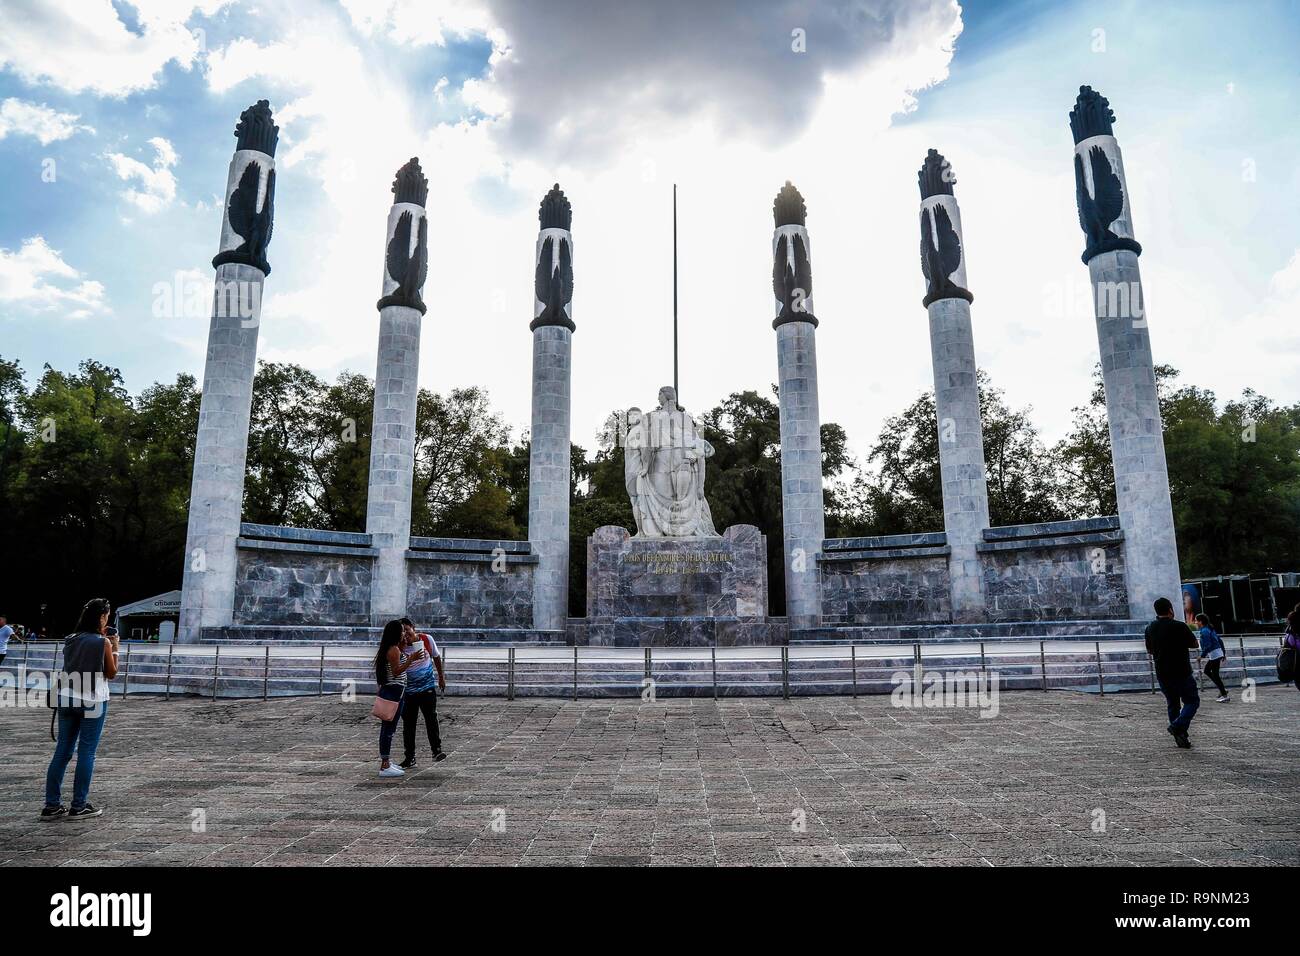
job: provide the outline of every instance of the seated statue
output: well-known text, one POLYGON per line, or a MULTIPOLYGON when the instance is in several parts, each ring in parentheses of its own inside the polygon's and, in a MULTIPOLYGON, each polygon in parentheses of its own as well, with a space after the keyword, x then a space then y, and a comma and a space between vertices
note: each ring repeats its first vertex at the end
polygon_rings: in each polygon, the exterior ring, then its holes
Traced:
POLYGON ((704 492, 705 462, 715 451, 700 435, 693 419, 677 405, 675 391, 671 386, 659 391, 660 406, 646 414, 637 408, 628 409, 625 438, 625 478, 639 537, 694 537, 717 536, 704 492))

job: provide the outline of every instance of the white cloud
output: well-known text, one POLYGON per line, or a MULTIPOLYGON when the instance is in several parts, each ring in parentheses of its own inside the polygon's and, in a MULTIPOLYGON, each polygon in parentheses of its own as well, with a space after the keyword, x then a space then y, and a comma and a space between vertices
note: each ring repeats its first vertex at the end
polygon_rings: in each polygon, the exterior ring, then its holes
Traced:
POLYGON ((444 46, 448 38, 461 38, 488 30, 492 21, 485 4, 471 0, 343 0, 343 5, 355 26, 366 34, 381 34, 396 42, 403 43, 444 46))
POLYGON ((44 145, 68 138, 79 131, 94 132, 93 128, 78 124, 79 115, 61 112, 45 106, 10 97, 0 102, 0 140, 10 133, 30 135, 44 145))
POLYGON ((178 157, 171 143, 163 137, 153 137, 148 142, 154 148, 155 156, 152 166, 120 153, 110 153, 105 156, 120 179, 128 183, 135 183, 139 186, 130 186, 121 193, 121 197, 147 214, 154 214, 169 206, 175 198, 177 182, 171 168, 176 165, 178 157))
POLYGON ((66 317, 77 319, 89 317, 93 313, 106 311, 105 292, 102 283, 86 279, 63 259, 60 253, 50 247, 42 236, 37 235, 24 240, 20 249, 14 252, 0 247, 0 304, 29 311, 44 312, 63 310, 66 317))
POLYGON ((202 50, 202 39, 185 25, 195 11, 208 16, 226 4, 227 0, 135 0, 132 4, 140 32, 133 32, 119 16, 110 0, 79 0, 75 3, 25 2, 21 0, 0 0, 0 66, 14 70, 28 84, 48 83, 74 93, 88 90, 99 95, 118 96, 153 87, 162 68, 171 61, 188 70, 202 50))
POLYGON ((830 83, 874 70, 888 74, 919 51, 942 46, 945 64, 961 25, 959 8, 952 0, 830 0, 813 4, 776 0, 748 0, 744 3, 701 3, 696 0, 662 0, 655 4, 592 4, 586 0, 491 0, 490 9, 498 28, 490 81, 510 105, 500 130, 512 146, 556 157, 584 156, 589 162, 603 162, 618 151, 630 133, 652 126, 706 120, 708 127, 731 139, 740 135, 776 148, 802 135, 830 83))

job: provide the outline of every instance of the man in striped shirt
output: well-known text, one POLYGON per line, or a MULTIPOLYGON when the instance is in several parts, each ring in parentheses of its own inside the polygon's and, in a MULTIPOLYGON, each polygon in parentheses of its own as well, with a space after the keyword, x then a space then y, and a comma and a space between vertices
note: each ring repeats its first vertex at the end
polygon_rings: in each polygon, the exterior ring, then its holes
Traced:
POLYGON ((404 759, 399 765, 402 769, 411 769, 416 765, 415 748, 419 715, 423 713, 434 762, 442 761, 446 756, 442 749, 436 710, 437 691, 444 690, 446 685, 442 659, 437 645, 429 635, 417 632, 409 617, 401 619, 404 633, 401 653, 404 658, 422 650, 426 652, 426 658, 406 671, 407 680, 402 719, 403 727, 404 759))

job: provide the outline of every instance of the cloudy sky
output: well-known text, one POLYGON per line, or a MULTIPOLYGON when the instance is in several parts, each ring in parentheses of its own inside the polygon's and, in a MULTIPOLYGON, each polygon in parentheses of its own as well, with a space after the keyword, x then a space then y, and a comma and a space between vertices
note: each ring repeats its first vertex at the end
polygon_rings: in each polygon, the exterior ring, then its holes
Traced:
POLYGON ((301 362, 329 378, 348 368, 373 375, 385 222, 394 170, 417 154, 431 179, 431 256, 421 364, 422 385, 438 390, 478 383, 517 430, 527 424, 533 251, 540 197, 557 180, 573 202, 575 247, 574 440, 589 446, 610 408, 647 404, 671 374, 671 188, 679 184, 682 403, 699 411, 734 390, 767 387, 776 377, 770 282, 771 200, 787 178, 807 197, 815 279, 823 419, 843 423, 860 455, 882 422, 931 384, 918 243, 916 172, 929 146, 944 152, 956 173, 967 247, 978 360, 1016 405, 1030 404, 1048 440, 1065 433, 1072 407, 1087 400, 1097 349, 1076 212, 1067 114, 1083 82, 1109 96, 1126 161, 1156 357, 1226 399, 1250 386, 1280 401, 1300 401, 1300 124, 1295 123, 1300 12, 1292 3, 1252 2, 1248 16, 1215 3, 866 0, 615 3, 507 0, 200 0, 0 0, 0 357, 21 360, 31 382, 44 363, 68 370, 88 356, 121 368, 132 392, 184 370, 201 376, 222 192, 238 113, 258 98, 269 98, 281 128, 275 231, 259 352, 263 359, 301 362))

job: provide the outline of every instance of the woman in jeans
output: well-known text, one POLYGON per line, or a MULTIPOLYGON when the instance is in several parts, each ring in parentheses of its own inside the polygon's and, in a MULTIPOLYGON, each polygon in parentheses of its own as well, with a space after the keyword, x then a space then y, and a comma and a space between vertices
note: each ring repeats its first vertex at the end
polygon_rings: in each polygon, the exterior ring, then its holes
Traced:
POLYGON ((402 712, 407 670, 424 660, 425 655, 422 648, 418 653, 402 657, 401 649, 404 630, 401 621, 392 620, 385 625, 374 663, 379 696, 384 699, 398 702, 398 707, 392 720, 381 722, 379 745, 381 764, 379 775, 383 777, 399 777, 404 775, 404 770, 390 762, 391 744, 402 712))
POLYGON ((1218 671, 1227 655, 1221 636, 1211 627, 1207 614, 1200 613, 1194 616, 1199 627, 1198 634, 1201 655, 1204 662, 1204 673, 1215 685, 1220 693, 1217 702, 1227 702, 1231 699, 1218 671))
POLYGON ((108 635, 109 603, 106 599, 92 599, 82 609, 75 632, 65 640, 62 668, 56 678, 58 735, 53 757, 47 770, 45 804, 40 816, 41 821, 94 817, 103 813, 88 800, 96 753, 106 719, 109 695, 107 683, 117 675, 118 638, 116 634, 108 635), (61 804, 61 788, 67 766, 75 750, 77 756, 71 809, 61 804))

